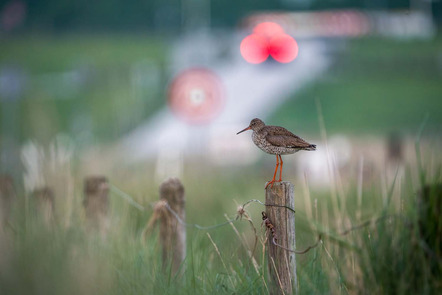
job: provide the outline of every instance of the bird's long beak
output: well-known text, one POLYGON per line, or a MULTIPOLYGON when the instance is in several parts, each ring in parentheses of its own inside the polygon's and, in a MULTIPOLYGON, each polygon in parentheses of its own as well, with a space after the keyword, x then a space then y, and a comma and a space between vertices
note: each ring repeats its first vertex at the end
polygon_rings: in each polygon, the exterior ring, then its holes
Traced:
POLYGON ((237 135, 243 132, 251 129, 250 125, 249 127, 246 128, 238 132, 237 135))

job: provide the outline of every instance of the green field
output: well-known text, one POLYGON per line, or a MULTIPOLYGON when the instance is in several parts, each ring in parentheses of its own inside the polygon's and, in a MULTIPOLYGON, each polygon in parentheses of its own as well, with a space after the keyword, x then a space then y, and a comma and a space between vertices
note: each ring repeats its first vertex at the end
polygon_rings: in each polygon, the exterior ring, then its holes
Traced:
POLYGON ((284 126, 292 126, 293 129, 313 133, 318 132, 317 108, 316 101, 320 102, 322 109, 327 130, 332 133, 369 134, 385 135, 391 132, 414 133, 427 113, 429 114, 428 130, 440 136, 442 128, 442 66, 441 61, 442 39, 439 35, 435 40, 425 41, 398 41, 375 38, 352 39, 346 42, 345 50, 338 51, 336 58, 329 70, 319 81, 312 84, 297 94, 272 115, 272 123, 284 126))
MULTIPOLYGON (((18 103, 1 103, 0 122, 8 114, 14 114, 15 118, 6 120, 6 124, 10 124, 21 142, 31 137, 48 143, 56 133, 63 132, 77 138, 89 137, 100 142, 110 142, 135 127, 166 103, 165 96, 167 84, 170 78, 167 74, 167 41, 153 36, 77 35, 60 36, 40 35, 29 35, 4 39, 0 53, 2 72, 9 67, 17 70, 25 76, 18 103), (87 129, 89 135, 80 134, 87 129)), ((442 49, 442 37, 438 36, 432 41, 399 41, 376 38, 352 39, 339 44, 344 47, 331 53, 333 63, 329 71, 312 84, 307 86, 281 107, 272 116, 269 123, 288 126, 303 133, 318 133, 317 102, 321 103, 327 130, 333 133, 343 132, 353 134, 369 133, 382 135, 394 131, 414 133, 427 112, 430 117, 427 128, 437 134, 442 127, 442 85, 442 69, 440 53, 442 49)))
MULTIPOLYGON (((13 125, 20 142, 31 137, 47 144, 57 133, 64 132, 77 139, 82 137, 81 133, 87 130, 88 136, 100 142, 109 142, 135 127, 165 103, 164 95, 168 77, 164 74, 167 54, 165 41, 157 37, 137 35, 136 36, 78 35, 60 36, 33 35, 25 37, 18 37, 2 40, 2 49, 0 53, 3 74, 7 68, 21 73, 23 86, 18 98, 18 102, 5 102, 1 104, 0 120, 8 114, 15 113, 15 119, 8 119, 8 124, 13 125)), ((96 141, 89 142, 84 144, 96 143, 96 141)))

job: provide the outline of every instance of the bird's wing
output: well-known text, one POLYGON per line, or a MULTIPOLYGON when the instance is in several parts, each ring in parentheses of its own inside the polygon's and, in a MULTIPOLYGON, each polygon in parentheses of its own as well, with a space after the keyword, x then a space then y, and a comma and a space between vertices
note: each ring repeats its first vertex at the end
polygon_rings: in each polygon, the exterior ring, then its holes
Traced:
POLYGON ((276 126, 271 128, 266 128, 266 139, 269 143, 273 145, 282 147, 301 148, 308 148, 312 145, 293 133, 282 127, 276 126))

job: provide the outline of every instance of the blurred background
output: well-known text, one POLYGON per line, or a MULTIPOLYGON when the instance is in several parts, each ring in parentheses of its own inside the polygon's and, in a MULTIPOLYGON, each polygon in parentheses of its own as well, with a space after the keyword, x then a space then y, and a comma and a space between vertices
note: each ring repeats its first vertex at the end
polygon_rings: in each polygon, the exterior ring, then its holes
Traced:
MULTIPOLYGON (((316 152, 301 152, 284 158, 283 179, 295 184, 297 244, 301 250, 315 242, 317 229, 340 231, 368 219, 387 214, 417 218, 416 195, 428 183, 441 183, 442 113, 442 0, 246 0, 106 0, 86 1, 50 0, 44 1, 0 0, 0 174, 10 175, 17 197, 5 235, 0 235, 0 294, 141 294, 264 294, 267 287, 260 280, 266 268, 257 274, 247 262, 251 249, 239 245, 244 240, 251 246, 255 238, 248 224, 236 223, 242 236, 238 238, 228 226, 210 232, 229 268, 220 263, 204 231, 188 228, 188 264, 197 270, 186 273, 186 283, 172 285, 168 276, 162 276, 157 239, 151 236, 142 244, 140 237, 152 211, 140 212, 114 191, 117 187, 147 209, 158 197, 158 185, 167 177, 179 177, 185 186, 187 222, 208 225, 224 222, 223 212, 233 218, 239 204, 251 199, 264 199, 264 186, 274 171, 275 157, 262 152, 251 142, 251 131, 235 135, 257 117, 269 125, 282 126, 317 146, 316 152), (83 179, 90 175, 105 175, 110 183, 110 233, 107 240, 92 240, 84 234, 83 179), (51 187, 51 205, 56 226, 51 229, 32 223, 32 192, 51 187)), ((440 283, 440 272, 425 272, 429 257, 442 256, 439 241, 424 249, 419 233, 406 229, 400 219, 344 237, 339 243, 329 240, 298 260, 298 274, 305 294, 367 293, 380 294, 427 293, 440 283)), ((246 209, 259 229, 263 206, 246 209)), ((0 208, 12 208, 6 197, 12 191, 0 190, 0 208)), ((440 242, 440 220, 432 232, 440 242)), ((436 221, 428 219, 431 230, 436 221)), ((255 258, 264 265, 259 252, 255 258)), ((8 218, 9 209, 0 212, 8 218)))
MULTIPOLYGON (((264 156, 252 143, 248 135, 235 136, 236 132, 246 127, 252 118, 259 117, 271 125, 281 125, 312 142, 320 138, 318 109, 322 109, 324 125, 329 135, 334 136, 344 162, 352 157, 352 145, 365 140, 372 145, 382 145, 389 140, 400 142, 416 132, 425 115, 429 115, 427 129, 440 139, 442 102, 441 98, 442 42, 437 32, 442 19, 442 3, 430 0, 338 1, 228 1, 174 0, 162 1, 96 1, 92 3, 67 1, 49 1, 37 2, 14 0, 0 2, 0 72, 1 172, 12 174, 18 181, 24 170, 21 153, 32 143, 44 150, 56 140, 79 156, 80 163, 94 163, 85 170, 92 173, 141 162, 151 163, 148 173, 160 181, 167 176, 182 176, 186 158, 193 157, 210 166, 246 166, 257 162, 264 156), (298 43, 296 59, 281 63, 271 57, 260 63, 249 63, 240 53, 240 43, 261 23, 275 23, 298 43)), ((315 157, 320 162, 321 147, 315 157)), ((271 164, 274 157, 265 156, 271 164)))

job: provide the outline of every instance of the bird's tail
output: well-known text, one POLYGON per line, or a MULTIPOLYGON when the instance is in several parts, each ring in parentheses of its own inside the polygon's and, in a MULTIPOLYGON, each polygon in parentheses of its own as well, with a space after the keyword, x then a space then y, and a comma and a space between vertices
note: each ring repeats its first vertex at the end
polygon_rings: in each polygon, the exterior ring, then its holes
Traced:
POLYGON ((316 149, 316 145, 314 144, 310 144, 309 146, 305 148, 305 150, 310 151, 315 151, 316 149))

